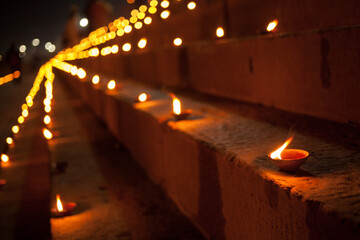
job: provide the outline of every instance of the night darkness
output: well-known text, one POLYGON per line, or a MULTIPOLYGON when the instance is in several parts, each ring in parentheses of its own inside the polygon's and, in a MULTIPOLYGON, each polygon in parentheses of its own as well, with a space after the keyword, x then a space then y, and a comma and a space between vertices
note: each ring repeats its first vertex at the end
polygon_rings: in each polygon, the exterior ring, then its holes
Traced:
MULTIPOLYGON (((55 1, 39 0, 34 0, 30 1, 24 0, 15 0, 11 1, 2 1, 0 19, 1 23, 0 40, 0 54, 4 55, 12 41, 18 46, 24 44, 29 47, 32 39, 39 38, 41 42, 40 46, 44 47, 44 44, 49 41, 54 43, 57 45, 61 42, 60 40, 69 12, 69 8, 74 4, 78 5, 80 18, 84 16, 84 10, 88 0, 80 0, 76 1, 68 0, 55 1)), ((112 14, 115 19, 120 13, 120 5, 122 1, 108 0, 107 2, 113 6, 112 14)))

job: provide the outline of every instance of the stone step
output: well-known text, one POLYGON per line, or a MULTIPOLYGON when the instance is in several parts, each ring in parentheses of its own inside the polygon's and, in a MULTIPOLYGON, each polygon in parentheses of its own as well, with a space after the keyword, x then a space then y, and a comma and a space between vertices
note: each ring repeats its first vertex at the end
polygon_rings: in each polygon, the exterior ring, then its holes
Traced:
MULTIPOLYGON (((349 146, 345 146, 300 132, 294 131, 295 138, 291 146, 309 151, 313 154, 298 172, 290 173, 281 171, 269 161, 267 154, 282 144, 288 135, 288 129, 251 118, 227 110, 226 106, 217 105, 180 96, 184 108, 190 108, 194 111, 189 120, 175 122, 171 114, 171 99, 167 93, 135 82, 121 81, 123 88, 118 90, 106 90, 102 87, 93 87, 90 82, 78 80, 56 70, 56 75, 65 80, 82 98, 106 124, 115 137, 127 147, 136 161, 140 164, 155 183, 161 184, 163 188, 184 214, 188 216, 207 237, 214 239, 358 239, 360 218, 359 153, 349 146), (136 96, 144 90, 153 96, 151 101, 143 103, 135 103, 136 96)), ((87 80, 91 79, 90 73, 87 80)))

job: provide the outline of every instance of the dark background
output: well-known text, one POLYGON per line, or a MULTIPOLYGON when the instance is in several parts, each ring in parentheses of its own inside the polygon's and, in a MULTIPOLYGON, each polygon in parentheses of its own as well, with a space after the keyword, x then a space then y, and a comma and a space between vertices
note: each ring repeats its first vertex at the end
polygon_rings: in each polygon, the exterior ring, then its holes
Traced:
MULTIPOLYGON (((40 44, 38 48, 44 49, 44 44, 49 41, 55 44, 57 48, 56 52, 61 49, 61 37, 69 12, 70 7, 74 4, 78 5, 79 17, 85 17, 85 8, 88 0, 51 0, 1 0, 1 6, 0 23, 1 28, 0 33, 0 54, 4 56, 11 43, 14 42, 17 47, 23 44, 27 46, 27 52, 32 47, 31 42, 33 38, 40 38, 40 44)), ((121 16, 121 6, 128 3, 124 0, 108 0, 106 1, 112 5, 112 17, 114 18, 121 16)))

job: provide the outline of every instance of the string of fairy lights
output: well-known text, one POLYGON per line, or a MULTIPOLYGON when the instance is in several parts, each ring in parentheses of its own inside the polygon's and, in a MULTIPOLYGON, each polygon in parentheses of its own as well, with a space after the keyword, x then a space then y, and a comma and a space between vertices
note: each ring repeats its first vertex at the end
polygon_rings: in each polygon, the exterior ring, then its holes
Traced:
MULTIPOLYGON (((35 97, 40 88, 42 81, 46 79, 44 83, 46 96, 43 101, 44 107, 44 117, 43 121, 45 125, 42 130, 45 138, 49 140, 53 137, 50 127, 52 109, 51 104, 53 97, 53 83, 55 76, 52 69, 54 67, 79 78, 84 79, 87 74, 85 70, 67 62, 79 59, 94 58, 101 56, 106 56, 119 53, 120 51, 129 52, 133 47, 130 42, 124 42, 121 46, 114 44, 100 48, 97 46, 102 45, 111 40, 122 37, 134 31, 138 31, 145 26, 150 26, 153 22, 153 15, 157 13, 161 19, 167 19, 172 15, 169 9, 171 5, 170 1, 164 0, 160 2, 156 0, 148 0, 148 5, 142 5, 137 9, 132 10, 128 19, 124 17, 119 17, 108 24, 93 31, 76 45, 70 48, 64 49, 42 66, 40 68, 34 81, 33 85, 25 99, 25 103, 21 107, 21 114, 17 119, 17 124, 13 125, 11 129, 11 133, 6 139, 6 146, 1 155, 1 163, 8 163, 10 159, 7 153, 9 147, 14 145, 16 141, 16 137, 19 133, 30 112, 35 97)), ((20 77, 20 70, 0 78, 0 85, 11 81, 20 77)), ((215 30, 215 37, 221 38, 225 36, 225 30, 223 26, 218 26, 215 30)), ((137 48, 142 49, 148 45, 148 39, 142 36, 137 43, 137 48)), ((120 87, 114 79, 108 81, 107 88, 111 90, 120 87)), ((198 5, 193 1, 187 1, 186 8, 190 11, 194 11, 198 5)), ((171 41, 176 48, 183 44, 183 39, 178 36, 171 41)), ((91 82, 95 85, 100 84, 100 76, 96 73, 92 78, 91 82)), ((275 20, 270 22, 267 28, 269 32, 274 30, 278 22, 275 20)), ((147 100, 151 97, 143 93, 139 95, 139 102, 147 100)), ((174 103, 180 109, 180 102, 174 95, 173 99, 174 103)), ((132 3, 135 0, 127 0, 132 3)), ((177 2, 182 0, 173 0, 177 2)))

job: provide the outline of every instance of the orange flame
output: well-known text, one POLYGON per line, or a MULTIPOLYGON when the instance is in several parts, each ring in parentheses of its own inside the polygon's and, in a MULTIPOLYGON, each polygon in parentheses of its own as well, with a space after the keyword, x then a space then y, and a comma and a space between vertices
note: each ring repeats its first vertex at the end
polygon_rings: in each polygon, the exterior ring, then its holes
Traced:
POLYGON ((4 162, 8 162, 9 161, 9 157, 5 154, 1 154, 1 161, 4 162))
POLYGON ((52 134, 48 129, 44 128, 43 130, 43 134, 45 138, 49 140, 52 139, 53 135, 52 134))
POLYGON ((273 20, 275 21, 272 21, 268 24, 267 29, 268 32, 273 31, 276 27, 278 23, 278 20, 273 20))
POLYGON ((173 94, 173 113, 177 115, 180 115, 181 113, 181 103, 179 99, 175 96, 173 94))
POLYGON ((141 93, 138 97, 139 102, 145 102, 147 99, 147 94, 145 93, 141 93))
POLYGON ((282 159, 281 156, 282 151, 290 144, 293 139, 293 136, 291 136, 291 137, 287 139, 285 143, 279 148, 271 153, 270 156, 273 159, 282 159))
POLYGON ((58 212, 62 212, 63 210, 63 206, 60 199, 60 197, 57 193, 56 197, 57 205, 57 210, 58 212))

